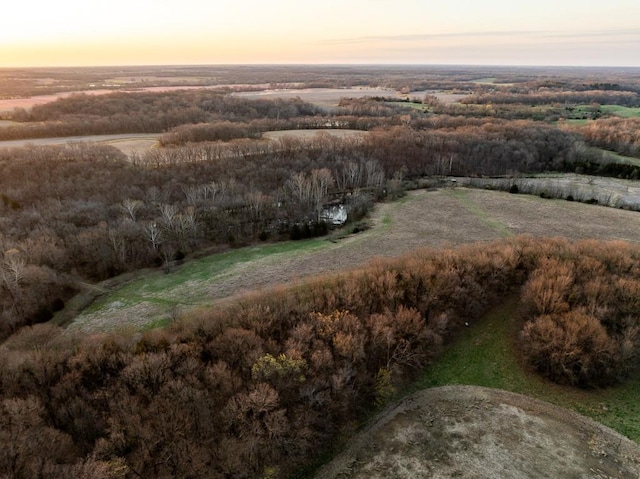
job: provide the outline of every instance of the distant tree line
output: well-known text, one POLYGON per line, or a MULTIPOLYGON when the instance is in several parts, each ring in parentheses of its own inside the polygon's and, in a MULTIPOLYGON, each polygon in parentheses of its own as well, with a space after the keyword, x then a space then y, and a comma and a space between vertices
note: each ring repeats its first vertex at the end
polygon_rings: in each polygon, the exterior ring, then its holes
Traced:
POLYGON ((603 104, 610 104, 626 106, 640 106, 640 96, 637 92, 623 91, 600 90, 580 91, 559 91, 553 90, 549 91, 541 90, 525 93, 516 93, 508 91, 502 91, 490 92, 465 96, 460 102, 466 104, 507 104, 512 103, 532 105, 561 104, 569 103, 576 104, 590 104, 594 103, 603 104))
POLYGON ((24 124, 0 128, 0 140, 127 133, 161 133, 181 125, 217 121, 246 121, 256 119, 286 120, 301 116, 313 116, 323 111, 317 107, 299 99, 277 100, 245 99, 205 89, 167 92, 117 93, 102 95, 79 94, 34 107, 29 111, 22 109, 15 109, 12 119, 24 124))

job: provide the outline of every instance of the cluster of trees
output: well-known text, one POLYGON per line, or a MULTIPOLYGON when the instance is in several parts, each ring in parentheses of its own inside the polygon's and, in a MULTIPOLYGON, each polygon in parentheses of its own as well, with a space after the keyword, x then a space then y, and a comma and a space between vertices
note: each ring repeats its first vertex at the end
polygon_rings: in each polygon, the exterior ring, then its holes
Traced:
POLYGON ((158 149, 134 164, 113 147, 82 144, 54 147, 35 147, 7 150, 0 153, 2 201, 0 205, 0 305, 0 336, 6 336, 24 324, 47 320, 78 287, 78 282, 101 280, 132 269, 169 263, 192 251, 213 245, 242 245, 259 239, 289 237, 295 227, 318 223, 321 207, 333 198, 342 198, 352 218, 357 219, 366 213, 373 199, 382 194, 386 183, 384 171, 376 161, 356 156, 339 156, 339 140, 326 137, 327 150, 310 157, 286 140, 278 153, 269 155, 237 151, 230 155, 216 155, 201 161, 204 154, 213 149, 186 147, 168 150, 158 149))
POLYGON ((465 321, 478 317, 509 285, 521 283, 518 246, 418 254, 395 263, 380 263, 363 272, 314 282, 292 290, 282 290, 244 301, 228 310, 205 311, 164 331, 147 332, 136 342, 125 336, 77 339, 58 333, 49 325, 26 329, 11 338, 0 351, 0 397, 2 446, 0 473, 14 478, 84 477, 283 477, 317 457, 320 444, 327 444, 374 404, 386 402, 399 382, 415 375, 440 350, 442 342, 465 321), (42 447, 43 441, 55 442, 55 447, 42 447))
MULTIPOLYGON (((363 270, 308 282, 304 285, 251 296, 227 309, 203 310, 166 329, 148 332, 137 338, 119 335, 78 339, 45 324, 21 331, 0 348, 0 443, 0 473, 14 478, 85 477, 283 477, 313 462, 337 436, 351 430, 364 415, 393 397, 394 391, 428 365, 464 324, 478 320, 489 306, 522 287, 523 304, 532 321, 524 327, 523 346, 533 364, 547 374, 537 358, 561 358, 557 371, 572 371, 582 379, 576 384, 591 385, 602 375, 616 380, 622 371, 610 365, 623 362, 625 370, 637 366, 640 277, 638 248, 620 243, 570 242, 520 238, 505 242, 440 251, 419 251, 398 260, 380 261, 363 270)), ((554 379, 565 378, 549 372, 554 379)))
POLYGON ((619 381, 638 368, 640 357, 640 257, 638 249, 616 241, 605 245, 594 242, 586 242, 569 247, 562 245, 562 255, 556 249, 546 258, 541 258, 523 288, 522 296, 524 313, 527 320, 522 336, 523 350, 528 361, 540 372, 555 381, 585 387, 610 385, 619 381))
POLYGON ((637 92, 629 91, 596 90, 582 91, 569 91, 553 89, 542 89, 535 91, 524 93, 516 93, 506 90, 468 95, 460 100, 461 103, 470 104, 516 104, 537 105, 560 104, 612 104, 626 106, 638 106, 640 103, 640 96, 637 92))
POLYGON ((248 99, 227 95, 215 90, 198 89, 166 92, 115 93, 104 95, 77 94, 48 103, 35 106, 30 110, 16 109, 11 119, 23 123, 0 129, 0 140, 8 140, 30 138, 131 133, 160 133, 181 125, 223 120, 232 121, 247 121, 255 119, 288 119, 304 116, 313 116, 322 112, 318 107, 297 99, 248 99))
POLYGON ((640 158, 640 118, 607 118, 590 122, 581 128, 581 132, 586 142, 590 145, 616 152, 625 155, 640 158))
POLYGON ((375 131, 369 136, 370 154, 384 165, 386 172, 405 171, 407 176, 414 177, 429 175, 503 175, 518 172, 560 171, 569 167, 576 159, 578 140, 573 134, 545 125, 528 121, 510 122, 486 119, 482 122, 451 128, 446 127, 433 130, 415 130, 411 128, 396 127, 385 131, 375 131))
MULTIPOLYGON (((277 141, 241 139, 227 141, 192 143, 170 148, 156 148, 129 158, 114 148, 81 144, 58 147, 34 147, 3 150, 0 155, 3 174, 0 180, 2 234, 0 244, 3 278, 0 284, 0 336, 6 336, 21 325, 46 320, 78 287, 78 282, 101 280, 132 269, 154 265, 168 265, 190 252, 214 245, 242 245, 258 239, 299 237, 300 228, 317 225, 322 207, 332 200, 342 200, 354 220, 366 213, 373 200, 398 194, 403 179, 411 180, 427 175, 486 175, 568 169, 573 172, 579 142, 573 134, 537 123, 440 117, 416 122, 417 129, 408 125, 374 130, 367 135, 341 139, 324 133, 308 141, 287 136, 277 141)), ((219 124, 218 133, 242 124, 260 129, 260 120, 248 123, 219 124)), ((341 117, 345 125, 359 125, 357 117, 341 117)), ((267 120, 261 121, 270 127, 275 120, 267 120)), ((309 231, 321 232, 325 229, 312 227, 309 231)))
MULTIPOLYGON (((375 128, 368 135, 355 138, 337 139, 325 134, 310 140, 286 137, 277 142, 234 141, 226 143, 214 143, 188 144, 184 147, 150 151, 135 161, 158 166, 186 161, 207 161, 224 157, 248 157, 255 155, 307 158, 313 162, 335 161, 342 159, 375 159, 383 168, 388 178, 400 172, 410 178, 432 175, 503 175, 508 173, 575 170, 574 162, 581 160, 586 151, 577 134, 530 121, 509 122, 495 119, 468 119, 457 117, 441 116, 414 120, 410 125, 375 128)), ((339 126, 360 126, 354 118, 340 117, 339 126)))

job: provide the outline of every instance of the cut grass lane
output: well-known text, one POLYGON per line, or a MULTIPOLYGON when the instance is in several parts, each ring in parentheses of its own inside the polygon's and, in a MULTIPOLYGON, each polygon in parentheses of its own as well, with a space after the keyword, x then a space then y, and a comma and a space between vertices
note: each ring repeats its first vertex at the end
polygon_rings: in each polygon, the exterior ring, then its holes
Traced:
POLYGON ((523 362, 518 347, 521 324, 519 319, 517 298, 511 298, 502 305, 490 311, 485 318, 465 330, 426 371, 423 375, 411 388, 410 392, 422 389, 446 385, 475 385, 501 389, 523 394, 573 410, 608 426, 635 441, 640 443, 640 376, 633 377, 621 384, 613 387, 586 390, 556 384, 543 378, 531 370, 523 362))
POLYGON ((463 207, 479 219, 483 223, 499 234, 499 236, 506 238, 507 237, 514 236, 514 233, 505 225, 491 216, 476 202, 469 199, 468 196, 467 191, 461 188, 453 188, 447 192, 456 199, 457 199, 461 206, 463 207))
POLYGON ((209 289, 212 283, 223 281, 233 275, 236 267, 262 259, 276 261, 283 255, 291 255, 308 253, 332 245, 325 239, 313 239, 304 241, 277 243, 243 248, 190 261, 173 269, 169 275, 159 271, 154 271, 141 278, 130 281, 99 297, 76 318, 80 323, 89 315, 110 314, 119 311, 125 312, 127 308, 144 303, 158 306, 166 312, 173 306, 196 306, 210 304, 209 289))
POLYGON ((636 107, 628 107, 616 105, 603 105, 599 108, 605 113, 617 116, 624 118, 640 118, 640 108, 636 107))

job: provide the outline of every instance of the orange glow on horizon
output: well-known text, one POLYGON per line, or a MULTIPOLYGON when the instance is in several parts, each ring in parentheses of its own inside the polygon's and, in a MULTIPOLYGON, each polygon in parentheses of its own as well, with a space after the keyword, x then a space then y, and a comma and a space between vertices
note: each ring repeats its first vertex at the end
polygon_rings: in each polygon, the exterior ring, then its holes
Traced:
POLYGON ((78 0, 36 1, 3 5, 0 20, 0 67, 173 64, 310 63, 419 63, 605 65, 640 66, 640 27, 640 1, 611 0, 605 4, 582 0, 540 0, 534 4, 515 5, 499 0, 450 2, 443 0, 407 0, 401 7, 387 0, 325 0, 321 3, 303 4, 295 0, 239 0, 221 5, 201 0, 112 0, 108 2, 83 2, 78 0))

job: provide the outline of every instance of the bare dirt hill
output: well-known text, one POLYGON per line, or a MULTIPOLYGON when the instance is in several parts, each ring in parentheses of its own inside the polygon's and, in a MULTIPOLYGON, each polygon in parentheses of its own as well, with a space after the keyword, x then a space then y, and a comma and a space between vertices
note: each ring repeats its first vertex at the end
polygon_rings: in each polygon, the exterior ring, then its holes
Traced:
POLYGON ((635 478, 640 477, 640 446, 612 430, 585 417, 551 404, 510 392, 473 386, 446 386, 426 390, 413 394, 381 413, 371 425, 355 437, 340 455, 318 472, 314 479, 441 478, 635 478))

